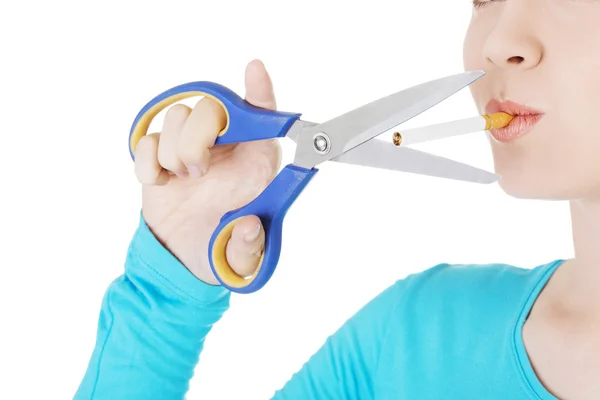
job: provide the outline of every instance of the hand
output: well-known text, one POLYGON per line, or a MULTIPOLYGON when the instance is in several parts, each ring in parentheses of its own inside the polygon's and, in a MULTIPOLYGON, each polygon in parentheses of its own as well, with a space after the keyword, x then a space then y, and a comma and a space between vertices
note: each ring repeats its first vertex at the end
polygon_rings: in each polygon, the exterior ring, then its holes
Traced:
MULTIPOLYGON (((199 279, 210 284, 218 284, 208 262, 208 243, 223 214, 247 204, 260 194, 277 174, 281 160, 281 149, 276 139, 225 145, 213 146, 218 134, 226 125, 226 114, 222 107, 212 99, 204 97, 192 109, 182 104, 175 104, 167 111, 161 132, 144 136, 137 144, 135 154, 135 169, 138 179, 142 184, 142 215, 157 239, 199 279)), ((226 248, 226 257, 233 270, 241 276, 249 276, 257 268, 259 259, 264 247, 265 235, 259 218, 255 216, 246 216, 237 223, 226 248)), ((247 65, 245 79, 247 101, 255 106, 275 110, 276 104, 271 80, 262 62, 255 59, 247 65)))

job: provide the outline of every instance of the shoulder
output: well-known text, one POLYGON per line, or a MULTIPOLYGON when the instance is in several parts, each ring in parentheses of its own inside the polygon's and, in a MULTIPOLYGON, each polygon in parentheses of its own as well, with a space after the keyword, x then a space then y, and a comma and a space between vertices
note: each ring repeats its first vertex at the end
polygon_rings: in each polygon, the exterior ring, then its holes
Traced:
MULTIPOLYGON (((423 392, 425 383, 436 382, 435 390, 441 392, 455 389, 454 385, 465 387, 481 382, 491 382, 497 379, 503 385, 514 376, 514 360, 511 356, 518 324, 531 301, 561 261, 557 260, 527 268, 502 263, 482 264, 440 264, 397 281, 390 286, 386 295, 395 299, 387 317, 381 340, 378 362, 377 379, 384 391, 390 388, 389 382, 401 382, 402 390, 414 394, 423 392)), ((474 389, 485 392, 485 388, 474 389)))
POLYGON ((470 293, 485 293, 489 295, 511 292, 516 293, 526 287, 536 284, 539 279, 555 265, 560 261, 556 260, 551 262, 527 268, 508 264, 497 263, 483 264, 453 264, 445 263, 437 265, 419 273, 410 275, 406 278, 397 282, 401 286, 403 281, 414 290, 436 290, 446 294, 469 295, 463 290, 468 289, 470 293))
POLYGON ((505 264, 439 264, 419 273, 412 274, 395 282, 360 309, 346 324, 358 329, 367 330, 374 334, 381 334, 402 332, 422 337, 449 329, 456 331, 457 326, 467 330, 473 327, 483 330, 493 331, 511 321, 515 321, 531 297, 559 263, 559 260, 528 268, 505 264))
POLYGON ((529 268, 502 263, 480 264, 452 264, 446 263, 437 265, 419 273, 413 274, 396 282, 393 286, 397 296, 398 306, 403 310, 402 314, 411 313, 436 313, 443 310, 446 314, 460 313, 465 316, 480 316, 488 314, 492 309, 495 313, 488 318, 503 318, 507 312, 514 316, 515 309, 524 304, 528 298, 543 281, 548 278, 555 266, 559 264, 560 260, 556 260, 529 268))

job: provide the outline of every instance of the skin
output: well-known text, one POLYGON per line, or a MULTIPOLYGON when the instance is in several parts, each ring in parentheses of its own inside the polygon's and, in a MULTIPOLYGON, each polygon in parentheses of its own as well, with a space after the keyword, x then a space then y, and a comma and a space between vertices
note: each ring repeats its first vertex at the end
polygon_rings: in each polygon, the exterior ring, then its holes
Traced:
MULTIPOLYGON (((207 250, 209 240, 222 215, 228 211, 247 204, 260 194, 277 173, 281 160, 281 148, 276 139, 212 147, 218 134, 226 125, 226 116, 223 109, 211 99, 203 98, 192 109, 182 104, 174 105, 167 111, 161 132, 147 135, 138 142, 135 155, 135 168, 138 179, 142 184, 142 214, 147 224, 159 241, 197 277, 208 284, 219 284, 209 266, 207 250)), ((227 259, 233 270, 241 276, 247 276, 255 270, 264 244, 264 231, 257 216, 248 216, 243 218, 235 227, 227 246, 227 259)), ((276 109, 272 82, 261 60, 254 60, 247 65, 245 77, 246 101, 258 107, 276 109)))
MULTIPOLYGON (((575 256, 558 269, 538 298, 525 325, 523 337, 534 370, 549 392, 562 399, 590 399, 600 392, 600 293, 596 288, 600 283, 600 138, 595 120, 600 103, 600 0, 507 0, 490 2, 474 9, 464 45, 465 69, 484 69, 488 74, 471 86, 473 97, 482 114, 489 99, 512 100, 543 112, 544 116, 531 132, 510 143, 501 143, 490 138, 496 172, 503 175, 500 185, 507 194, 519 198, 570 201, 572 215, 575 256)), ((218 132, 225 127, 226 118, 222 108, 206 97, 192 109, 181 104, 170 107, 161 132, 143 136, 136 149, 136 174, 143 187, 143 216, 156 237, 199 279, 210 284, 218 284, 209 266, 207 249, 210 236, 225 212, 248 203, 264 189, 277 173, 281 160, 281 150, 276 140, 212 147, 218 132)), ((242 219, 235 227, 227 246, 227 261, 240 276, 250 275, 256 268, 264 243, 264 232, 257 217, 250 216, 242 219)), ((259 107, 275 109, 276 103, 270 78, 262 62, 254 59, 246 68, 246 100, 259 107)))
POLYGON ((538 298, 524 327, 523 336, 530 360, 539 379, 549 392, 562 399, 596 399, 600 390, 600 277, 600 132, 596 121, 600 99, 600 2, 596 0, 514 0, 496 1, 485 0, 474 7, 471 22, 464 41, 464 69, 484 69, 487 75, 469 87, 479 110, 482 114, 490 99, 511 100, 540 111, 545 114, 532 130, 511 143, 502 143, 489 136, 495 168, 503 177, 499 184, 506 193, 516 198, 570 201, 575 256, 558 269, 538 298))

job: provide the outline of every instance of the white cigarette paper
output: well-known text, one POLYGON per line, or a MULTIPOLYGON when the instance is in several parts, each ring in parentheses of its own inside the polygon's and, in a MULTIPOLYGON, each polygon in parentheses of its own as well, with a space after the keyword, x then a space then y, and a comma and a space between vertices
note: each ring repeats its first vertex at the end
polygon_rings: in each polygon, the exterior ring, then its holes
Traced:
POLYGON ((434 125, 399 131, 402 138, 401 145, 407 145, 456 136, 469 133, 477 132, 485 130, 487 124, 486 119, 482 116, 477 116, 471 118, 442 123, 434 125))

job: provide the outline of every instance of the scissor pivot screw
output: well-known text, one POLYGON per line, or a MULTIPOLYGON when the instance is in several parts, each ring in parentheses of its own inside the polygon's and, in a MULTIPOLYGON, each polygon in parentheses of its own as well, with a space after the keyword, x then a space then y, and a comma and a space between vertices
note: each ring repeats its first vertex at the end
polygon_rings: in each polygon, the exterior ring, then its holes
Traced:
POLYGON ((321 132, 319 132, 313 136, 313 142, 314 148, 317 153, 322 155, 326 154, 330 151, 331 145, 330 139, 325 133, 321 132))

